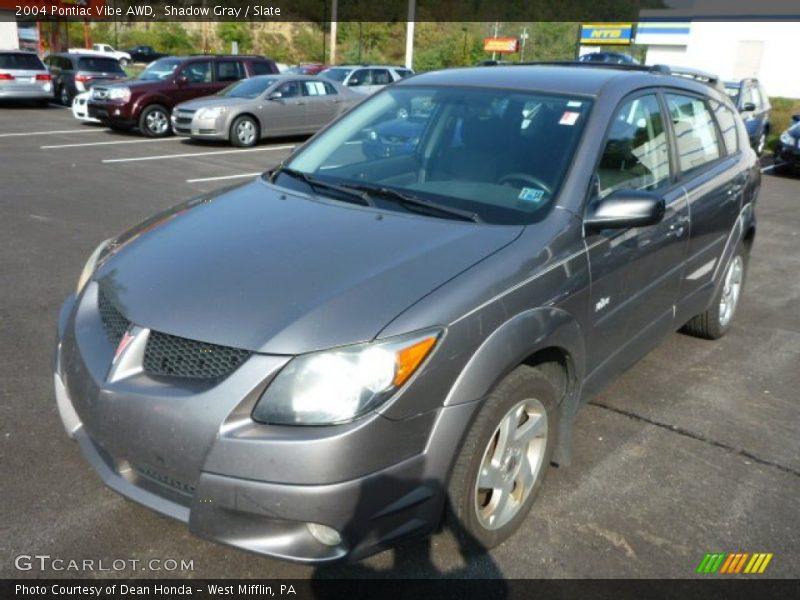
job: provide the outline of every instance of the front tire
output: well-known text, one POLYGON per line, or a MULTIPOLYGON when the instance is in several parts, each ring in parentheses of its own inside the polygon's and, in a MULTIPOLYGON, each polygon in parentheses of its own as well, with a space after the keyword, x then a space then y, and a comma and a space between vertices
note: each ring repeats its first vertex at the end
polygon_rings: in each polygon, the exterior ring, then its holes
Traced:
POLYGON ((758 138, 754 147, 756 153, 758 157, 762 156, 766 147, 767 132, 766 129, 763 129, 758 138))
POLYGON ((67 107, 71 106, 72 101, 72 97, 69 92, 66 86, 61 86, 59 93, 59 100, 62 105, 67 107))
POLYGON ((490 395, 468 433, 453 470, 448 488, 449 505, 446 521, 457 537, 464 551, 473 554, 498 546, 515 532, 528 514, 539 492, 552 456, 558 424, 558 385, 547 376, 547 371, 541 368, 521 365, 501 381, 490 395))
POLYGON ((229 140, 234 146, 241 147, 252 147, 256 145, 260 138, 260 129, 258 124, 252 117, 246 116, 240 116, 234 120, 231 126, 229 134, 229 140))
POLYGON ((171 134, 170 116, 169 111, 165 106, 154 104, 145 108, 140 115, 139 123, 139 127, 143 135, 147 137, 165 137, 171 134))
POLYGON ((730 330, 740 299, 743 290, 748 260, 748 254, 746 246, 740 241, 726 269, 722 283, 713 298, 710 308, 703 313, 694 317, 684 326, 684 330, 690 334, 699 337, 712 340, 719 339, 730 330))

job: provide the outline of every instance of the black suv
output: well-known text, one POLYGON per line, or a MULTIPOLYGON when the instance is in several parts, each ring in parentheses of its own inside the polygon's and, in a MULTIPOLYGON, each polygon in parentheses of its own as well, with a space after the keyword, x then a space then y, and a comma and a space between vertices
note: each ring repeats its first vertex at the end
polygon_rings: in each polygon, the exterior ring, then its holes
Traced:
POLYGON ((138 127, 143 134, 150 137, 160 137, 172 134, 170 122, 171 110, 175 105, 198 97, 212 95, 241 79, 258 75, 276 74, 279 70, 273 60, 259 56, 243 56, 197 55, 188 57, 167 57, 159 59, 148 65, 138 78, 119 85, 99 86, 94 89, 88 103, 88 114, 114 129, 124 130, 138 127))
POLYGON ((741 112, 747 131, 751 146, 755 149, 759 156, 763 153, 770 130, 770 116, 771 106, 767 95, 757 78, 747 78, 740 81, 729 81, 724 84, 725 89, 737 109, 741 112))
POLYGON ((122 81, 128 76, 117 59, 95 54, 65 53, 58 53, 47 56, 44 60, 49 69, 52 78, 53 94, 56 100, 65 106, 70 106, 75 95, 89 90, 95 85, 122 81))

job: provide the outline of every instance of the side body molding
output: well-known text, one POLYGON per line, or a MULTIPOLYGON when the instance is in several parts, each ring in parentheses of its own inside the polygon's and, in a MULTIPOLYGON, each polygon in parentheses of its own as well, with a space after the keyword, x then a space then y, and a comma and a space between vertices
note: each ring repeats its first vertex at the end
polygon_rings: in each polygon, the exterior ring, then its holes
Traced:
POLYGON ((576 319, 563 309, 552 307, 542 307, 523 312, 508 320, 487 337, 462 370, 444 402, 445 406, 449 406, 472 402, 485 398, 499 381, 534 353, 547 349, 556 349, 566 357, 567 375, 566 390, 560 404, 561 409, 554 461, 567 466, 571 459, 571 441, 573 420, 580 403, 582 383, 585 375, 585 345, 582 331, 576 319))

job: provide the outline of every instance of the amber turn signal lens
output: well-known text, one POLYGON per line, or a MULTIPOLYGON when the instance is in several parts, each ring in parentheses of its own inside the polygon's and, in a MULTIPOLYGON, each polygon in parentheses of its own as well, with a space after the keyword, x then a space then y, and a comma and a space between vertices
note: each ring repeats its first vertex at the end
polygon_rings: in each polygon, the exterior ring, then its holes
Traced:
POLYGON ((435 344, 437 340, 437 336, 430 336, 412 345, 397 352, 396 357, 397 362, 396 371, 393 383, 397 387, 401 386, 415 371, 428 354, 435 344))

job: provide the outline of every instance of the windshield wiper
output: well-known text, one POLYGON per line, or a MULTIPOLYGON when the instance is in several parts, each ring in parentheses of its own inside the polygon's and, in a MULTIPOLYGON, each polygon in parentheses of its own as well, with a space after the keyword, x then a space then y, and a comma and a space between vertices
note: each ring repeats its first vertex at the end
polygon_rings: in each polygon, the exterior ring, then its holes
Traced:
POLYGON ((280 165, 275 169, 269 173, 269 181, 274 182, 277 175, 282 173, 306 183, 312 190, 316 190, 317 188, 331 190, 357 200, 363 205, 374 207, 375 203, 367 192, 361 192, 351 188, 325 182, 315 178, 304 172, 280 165))
POLYGON ((421 209, 429 214, 432 213, 437 213, 464 220, 479 223, 482 221, 478 214, 473 212, 467 211, 422 199, 416 196, 385 187, 359 183, 346 183, 345 187, 363 191, 369 194, 379 195, 384 198, 398 202, 406 208, 410 210, 421 209))

